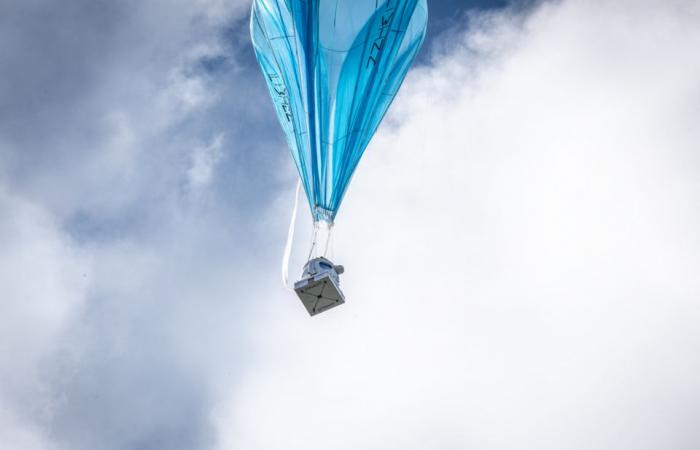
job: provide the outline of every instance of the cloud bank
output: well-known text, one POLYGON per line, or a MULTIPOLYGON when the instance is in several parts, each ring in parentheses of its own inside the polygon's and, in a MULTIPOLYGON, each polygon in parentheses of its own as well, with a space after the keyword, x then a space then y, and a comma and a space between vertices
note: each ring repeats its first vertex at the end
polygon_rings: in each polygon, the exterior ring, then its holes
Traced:
POLYGON ((700 14, 694 2, 570 2, 544 4, 529 16, 500 13, 470 17, 470 32, 452 32, 431 65, 414 71, 362 163, 337 222, 336 259, 345 265, 346 305, 309 322, 291 298, 288 306, 268 305, 256 353, 260 359, 232 391, 232 400, 219 422, 225 437, 218 448, 317 449, 595 449, 691 449, 700 444, 695 418, 700 412, 699 358, 700 279, 698 130, 700 60, 693 55, 700 42, 700 14))

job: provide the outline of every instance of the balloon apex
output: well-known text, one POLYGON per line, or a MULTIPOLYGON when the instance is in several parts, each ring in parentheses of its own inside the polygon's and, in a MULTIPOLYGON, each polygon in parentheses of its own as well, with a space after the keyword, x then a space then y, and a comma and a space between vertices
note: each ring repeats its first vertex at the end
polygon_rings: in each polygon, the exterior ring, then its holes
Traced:
POLYGON ((345 298, 340 288, 339 274, 344 273, 344 267, 339 265, 334 265, 331 261, 324 257, 319 257, 311 260, 306 263, 301 280, 295 283, 294 288, 297 294, 311 317, 328 310, 345 302, 345 298))

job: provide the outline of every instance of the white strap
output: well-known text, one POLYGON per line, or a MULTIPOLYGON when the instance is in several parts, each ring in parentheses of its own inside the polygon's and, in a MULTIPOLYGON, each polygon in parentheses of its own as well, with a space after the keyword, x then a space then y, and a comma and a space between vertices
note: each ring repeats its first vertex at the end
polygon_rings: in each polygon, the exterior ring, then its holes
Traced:
POLYGON ((289 285, 289 262, 291 254, 295 228, 299 199, 301 188, 301 180, 299 180, 296 189, 294 206, 290 222, 284 253, 282 264, 282 280, 284 285, 288 290, 293 291, 293 287, 289 285))

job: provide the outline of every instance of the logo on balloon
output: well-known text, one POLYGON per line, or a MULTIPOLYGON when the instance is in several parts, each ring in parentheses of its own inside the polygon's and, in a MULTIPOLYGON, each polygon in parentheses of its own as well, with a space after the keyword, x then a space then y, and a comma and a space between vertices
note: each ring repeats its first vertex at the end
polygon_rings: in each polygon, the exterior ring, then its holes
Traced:
POLYGON ((396 8, 393 1, 391 0, 386 2, 384 10, 381 17, 380 24, 377 37, 373 41, 370 51, 370 55, 367 61, 366 68, 370 68, 370 62, 372 67, 374 67, 380 55, 383 48, 386 36, 386 32, 390 25, 395 15, 396 8))
POLYGON ((292 113, 286 86, 278 75, 274 73, 267 73, 268 77, 270 81, 272 87, 276 95, 276 102, 279 106, 287 119, 290 123, 292 119, 292 113))

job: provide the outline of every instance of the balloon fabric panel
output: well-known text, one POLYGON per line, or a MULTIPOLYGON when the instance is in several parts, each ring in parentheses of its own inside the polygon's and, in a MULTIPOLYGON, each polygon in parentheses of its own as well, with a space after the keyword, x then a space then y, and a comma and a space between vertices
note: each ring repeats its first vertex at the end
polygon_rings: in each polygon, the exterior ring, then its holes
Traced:
POLYGON ((251 17, 251 33, 253 44, 280 122, 302 181, 314 220, 333 222, 352 176, 367 146, 392 101, 424 39, 427 21, 427 0, 254 0, 251 17))

